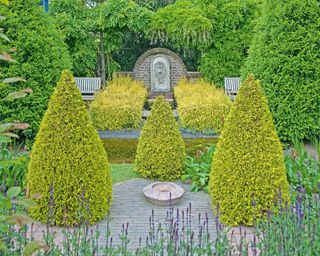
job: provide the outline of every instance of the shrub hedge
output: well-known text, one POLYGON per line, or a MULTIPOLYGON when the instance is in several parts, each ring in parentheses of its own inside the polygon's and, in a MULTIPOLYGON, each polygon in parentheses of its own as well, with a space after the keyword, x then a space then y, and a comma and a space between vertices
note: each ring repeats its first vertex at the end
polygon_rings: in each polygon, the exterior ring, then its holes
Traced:
POLYGON ((14 122, 18 121, 30 124, 30 128, 22 132, 25 138, 33 140, 38 130, 40 122, 47 107, 48 101, 60 76, 62 70, 71 67, 71 63, 67 49, 62 34, 58 31, 52 18, 44 12, 43 6, 39 6, 39 0, 11 0, 9 5, 0 5, 0 13, 5 16, 0 25, 6 31, 6 35, 10 38, 10 43, 3 40, 1 42, 0 50, 17 49, 11 52, 13 58, 19 62, 14 65, 1 66, 1 77, 15 77, 20 76, 26 79, 27 83, 17 83, 13 86, 9 86, 0 90, 0 98, 10 92, 19 88, 24 88, 28 87, 32 88, 33 93, 28 96, 17 101, 0 101, 0 120, 7 122, 14 122))
POLYGON ((252 0, 234 0, 232 1, 218 0, 213 1, 215 6, 214 20, 213 32, 214 36, 210 46, 205 50, 202 53, 199 63, 199 69, 201 73, 206 80, 214 83, 219 87, 223 87, 224 83, 224 77, 236 77, 241 75, 241 68, 248 54, 248 50, 250 46, 254 33, 253 29, 257 14, 260 12, 260 1, 252 0))
POLYGON ((138 171, 142 177, 154 179, 167 180, 177 179, 183 174, 185 166, 185 159, 186 155, 184 142, 178 128, 177 124, 170 106, 163 97, 158 97, 153 104, 151 111, 143 128, 139 139, 136 157, 136 164, 138 171))
POLYGON ((279 190, 281 190, 283 200, 289 200, 289 186, 286 178, 286 174, 283 156, 282 146, 278 138, 268 106, 267 101, 260 87, 260 83, 253 78, 253 76, 249 76, 245 82, 241 87, 234 104, 226 121, 220 138, 217 145, 217 149, 213 159, 212 167, 209 184, 209 189, 214 207, 218 207, 221 215, 221 220, 228 225, 236 225, 241 224, 252 225, 255 215, 258 216, 272 207, 279 195, 279 190))
POLYGON ((249 50, 249 54, 242 72, 244 77, 249 73, 253 73, 257 78, 261 80, 264 91, 268 99, 269 105, 280 139, 284 141, 291 141, 307 139, 311 139, 315 136, 319 137, 320 131, 320 48, 319 40, 320 36, 319 18, 320 8, 319 0, 302 1, 304 0, 289 0, 282 1, 270 0, 265 2, 261 16, 257 22, 256 32, 251 46, 249 50))
POLYGON ((99 130, 119 130, 127 128, 138 128, 141 122, 143 106, 147 95, 147 90, 141 82, 133 80, 133 79, 127 76, 121 77, 115 77, 108 85, 106 89, 96 94, 94 100, 90 106, 90 114, 95 127, 99 130))
POLYGON ((193 83, 186 80, 181 80, 175 88, 174 91, 175 98, 177 102, 177 108, 180 121, 183 127, 197 131, 212 130, 219 133, 223 127, 224 121, 228 114, 232 103, 228 96, 227 97, 222 89, 218 89, 214 86, 202 80, 193 83))
POLYGON ((66 225, 80 224, 82 217, 93 223, 103 218, 109 209, 108 199, 112 197, 112 187, 109 167, 106 153, 88 114, 80 92, 76 85, 72 74, 68 71, 64 71, 58 84, 50 100, 48 108, 41 123, 31 154, 27 177, 27 194, 31 197, 38 193, 43 197, 37 200, 38 206, 30 211, 31 216, 40 221, 46 222, 48 218, 51 224, 66 225))

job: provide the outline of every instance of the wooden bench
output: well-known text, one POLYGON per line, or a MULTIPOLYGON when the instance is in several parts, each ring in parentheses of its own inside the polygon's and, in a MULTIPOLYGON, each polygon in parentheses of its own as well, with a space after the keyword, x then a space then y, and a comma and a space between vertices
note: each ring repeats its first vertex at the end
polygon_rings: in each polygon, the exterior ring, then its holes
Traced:
POLYGON ((95 92, 101 89, 101 81, 100 77, 75 77, 75 80, 78 87, 82 94, 83 98, 83 100, 89 101, 94 99, 94 96, 95 92))
POLYGON ((238 77, 225 77, 224 80, 224 86, 226 95, 230 97, 233 100, 237 94, 239 90, 240 84, 240 78, 238 77))

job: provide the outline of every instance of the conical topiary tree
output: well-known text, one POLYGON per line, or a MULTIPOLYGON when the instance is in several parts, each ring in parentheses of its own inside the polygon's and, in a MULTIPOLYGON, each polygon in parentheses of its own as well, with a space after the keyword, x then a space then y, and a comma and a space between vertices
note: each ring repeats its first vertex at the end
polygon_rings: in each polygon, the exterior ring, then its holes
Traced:
POLYGON ((170 180, 179 178, 183 174, 185 165, 185 157, 186 157, 184 141, 179 131, 177 124, 170 107, 163 97, 158 97, 153 104, 150 114, 142 130, 137 149, 136 160, 136 164, 138 171, 143 177, 148 178, 164 180, 170 180))
POLYGON ((95 129, 90 119, 81 95, 70 71, 63 71, 59 82, 50 100, 48 108, 42 121, 31 154, 27 177, 28 187, 27 185, 28 194, 31 198, 35 194, 41 194, 41 198, 37 200, 38 206, 31 210, 31 216, 40 221, 45 221, 49 219, 51 223, 61 225, 68 224, 77 224, 84 219, 92 223, 104 217, 108 210, 112 189, 110 173, 106 153, 95 129))
POLYGON ((244 224, 249 225, 253 224, 254 217, 271 208, 281 192, 283 200, 289 200, 289 186, 286 177, 282 148, 276 132, 266 99, 261 89, 260 84, 251 74, 241 87, 233 106, 227 118, 220 138, 217 145, 217 149, 213 159, 212 169, 210 174, 209 189, 214 207, 219 209, 222 221, 227 224, 232 225, 244 224))

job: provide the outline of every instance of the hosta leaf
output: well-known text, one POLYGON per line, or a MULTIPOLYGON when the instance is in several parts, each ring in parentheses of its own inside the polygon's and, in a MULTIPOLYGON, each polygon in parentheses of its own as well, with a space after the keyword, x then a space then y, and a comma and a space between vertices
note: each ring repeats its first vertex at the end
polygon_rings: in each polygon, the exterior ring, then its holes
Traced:
POLYGON ((25 97, 28 94, 22 91, 14 91, 16 92, 12 92, 7 95, 4 99, 1 100, 6 101, 13 101, 13 100, 25 97))
MULTIPOLYGON (((7 83, 5 84, 11 83, 22 82, 26 82, 26 80, 21 77, 13 77, 11 78, 7 78, 2 81, 2 83, 7 83)), ((21 90, 25 92, 27 91, 21 90)))
POLYGON ((13 59, 12 58, 10 54, 3 52, 4 53, 0 54, 0 60, 1 60, 13 63, 17 63, 17 61, 13 59))
POLYGON ((12 187, 8 189, 7 194, 8 197, 11 198, 15 197, 19 195, 21 191, 21 187, 15 186, 16 187, 12 187))
POLYGON ((18 204, 24 205, 24 206, 29 208, 30 207, 36 207, 37 205, 33 200, 29 199, 22 199, 18 201, 18 204))

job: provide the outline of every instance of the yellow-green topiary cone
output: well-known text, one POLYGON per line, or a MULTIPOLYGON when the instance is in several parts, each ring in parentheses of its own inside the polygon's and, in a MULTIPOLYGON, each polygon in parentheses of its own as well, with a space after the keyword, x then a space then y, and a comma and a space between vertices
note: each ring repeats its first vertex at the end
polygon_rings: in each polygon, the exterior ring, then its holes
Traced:
POLYGON ((209 188, 210 193, 214 207, 219 207, 220 216, 222 221, 226 224, 234 226, 240 224, 252 225, 255 216, 269 209, 273 206, 279 195, 279 190, 281 190, 282 200, 289 200, 289 186, 286 177, 283 155, 282 146, 278 138, 268 106, 267 101, 261 89, 259 81, 255 80, 253 76, 249 76, 247 80, 242 85, 225 123, 222 133, 217 145, 217 149, 213 159, 212 171, 210 175, 209 188))
POLYGON ((180 133, 172 111, 169 105, 163 97, 158 97, 153 104, 150 114, 143 128, 139 139, 136 157, 136 164, 138 171, 143 177, 147 178, 165 180, 171 180, 179 178, 183 174, 185 167, 185 157, 186 157, 184 141, 180 133))
POLYGON ((72 75, 69 71, 64 71, 56 88, 51 98, 46 112, 40 126, 31 154, 27 177, 28 185, 28 195, 41 194, 42 198, 37 200, 38 206, 30 211, 31 216, 37 220, 45 222, 49 219, 51 224, 66 225, 79 224, 84 219, 92 223, 104 218, 109 208, 108 200, 111 201, 112 187, 109 167, 106 153, 96 131, 93 126, 79 90, 72 75))

